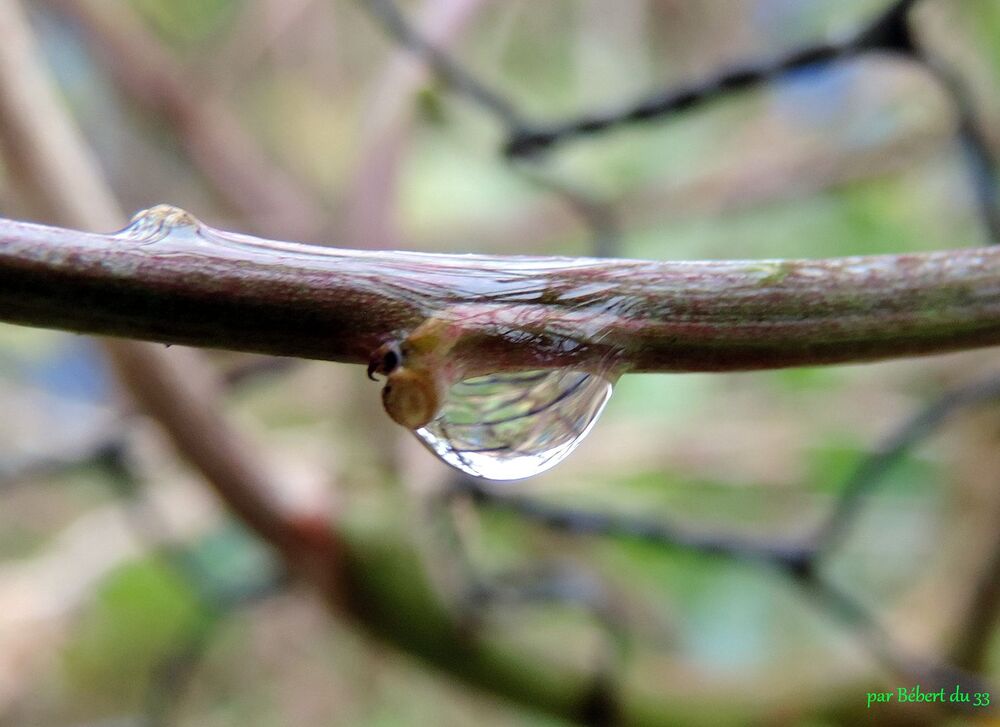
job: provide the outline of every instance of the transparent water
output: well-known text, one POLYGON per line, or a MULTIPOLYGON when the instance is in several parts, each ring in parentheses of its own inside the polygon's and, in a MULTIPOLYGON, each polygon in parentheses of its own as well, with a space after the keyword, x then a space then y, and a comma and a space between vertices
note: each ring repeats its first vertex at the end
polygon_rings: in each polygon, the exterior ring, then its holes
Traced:
POLYGON ((465 380, 451 386, 439 413, 429 424, 415 432, 427 447, 446 463, 473 476, 496 480, 515 480, 534 476, 556 465, 574 450, 593 427, 611 395, 613 386, 610 380, 600 375, 569 370, 548 370, 489 375, 465 380))
POLYGON ((191 214, 179 208, 168 205, 158 205, 151 208, 137 212, 130 221, 129 225, 117 233, 118 237, 141 243, 148 243, 159 242, 172 234, 197 233, 202 226, 200 222, 191 214))
MULTIPOLYGON (((616 375, 565 369, 549 369, 495 374, 462 380, 451 385, 435 418, 414 433, 442 461, 470 475, 493 480, 515 480, 531 477, 551 468, 568 456, 591 430, 610 397, 616 375)), ((189 251, 192 244, 233 250, 235 254, 306 257, 318 264, 336 265, 339 270, 356 272, 358 280, 367 280, 384 295, 424 297, 433 292, 433 281, 428 283, 428 262, 417 253, 393 253, 378 264, 397 265, 414 290, 395 285, 385 282, 384 268, 376 267, 360 253, 261 240, 208 227, 184 210, 164 204, 139 212, 118 236, 140 244, 158 243, 157 249, 176 241, 189 251), (402 270, 417 261, 421 264, 412 271, 402 270)), ((520 332, 525 312, 517 306, 522 297, 537 298, 538 276, 552 265, 551 261, 519 263, 525 269, 511 270, 516 262, 505 261, 505 275, 488 270, 469 284, 483 286, 483 293, 498 286, 506 290, 491 313, 499 330, 508 311, 514 320, 509 325, 512 337, 520 332)), ((600 315, 587 310, 595 297, 601 301, 608 283, 586 285, 564 292, 564 297, 576 301, 585 314, 573 319, 572 332, 593 328, 591 339, 599 341, 602 324, 600 315)), ((576 339, 546 329, 550 345, 580 346, 576 339)), ((466 255, 463 262, 490 259, 466 255)), ((451 270, 446 266, 437 272, 447 277, 451 270)))

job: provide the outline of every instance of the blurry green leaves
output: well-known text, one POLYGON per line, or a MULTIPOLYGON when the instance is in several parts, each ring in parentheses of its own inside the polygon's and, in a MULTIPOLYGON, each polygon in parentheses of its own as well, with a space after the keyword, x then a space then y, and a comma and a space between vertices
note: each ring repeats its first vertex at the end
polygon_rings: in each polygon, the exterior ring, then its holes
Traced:
MULTIPOLYGON (((461 142, 456 143, 456 129, 443 129, 439 133, 428 132, 421 135, 413 151, 406 160, 400 175, 400 206, 405 219, 418 236, 432 238, 434 231, 451 226, 459 229, 466 226, 480 227, 490 220, 501 226, 510 224, 532 200, 537 191, 531 184, 497 163, 492 153, 461 142)), ((464 239, 465 251, 480 251, 484 248, 475 240, 464 239)), ((453 109, 455 116, 459 115, 458 109, 453 109)))
POLYGON ((88 696, 88 701, 98 708, 102 703, 119 709, 126 705, 140 707, 159 668, 163 668, 169 659, 177 656, 208 622, 208 617, 200 607, 193 587, 161 561, 147 560, 126 566, 113 574, 99 591, 93 604, 77 626, 65 654, 65 664, 70 682, 75 689, 88 696))
MULTIPOLYGON (((828 442, 809 450, 807 457, 807 484, 814 490, 837 495, 851 476, 872 453, 869 449, 842 442, 828 442)), ((875 496, 896 498, 905 501, 925 496, 934 490, 939 481, 941 473, 933 461, 917 454, 902 454, 879 479, 875 496)))
POLYGON ((421 121, 426 124, 437 126, 445 126, 448 120, 448 111, 446 98, 447 92, 446 88, 439 82, 433 80, 419 88, 414 99, 417 112, 421 121))
POLYGON ((200 590, 213 604, 229 604, 244 600, 271 587, 283 575, 280 566, 273 553, 258 539, 236 523, 229 523, 200 540, 195 546, 177 554, 189 574, 197 577, 200 590))
POLYGON ((703 407, 715 394, 718 381, 714 374, 691 373, 682 375, 668 374, 644 374, 640 376, 623 376, 616 386, 615 394, 608 406, 605 418, 628 420, 640 419, 654 421, 658 432, 666 432, 663 426, 686 427, 691 412, 703 407))
POLYGON ((267 549, 237 525, 226 525, 183 551, 170 552, 123 566, 107 578, 76 626, 64 656, 68 682, 97 709, 142 708, 151 695, 150 689, 179 658, 183 658, 213 625, 220 612, 269 589, 282 574, 267 549))
POLYGON ((1000 45, 995 41, 1000 35, 1000 4, 988 2, 966 3, 975 8, 975 12, 968 14, 968 26, 973 34, 976 42, 976 51, 986 56, 991 63, 994 79, 1000 78, 1000 45))
POLYGON ((542 116, 561 113, 573 113, 576 102, 575 74, 572 62, 573 33, 567 31, 575 25, 581 4, 562 0, 558 2, 536 3, 522 3, 520 8, 506 10, 513 15, 499 20, 517 31, 506 33, 502 52, 496 53, 496 43, 486 45, 479 51, 483 55, 495 54, 490 63, 503 77, 495 82, 502 88, 509 88, 515 102, 524 104, 526 112, 542 116))
POLYGON ((167 41, 176 46, 185 46, 200 42, 211 36, 231 23, 234 12, 244 4, 236 0, 131 0, 134 6, 147 18, 150 23, 167 41))
POLYGON ((942 176, 961 185, 953 159, 937 157, 902 173, 833 188, 805 198, 730 211, 720 217, 697 217, 677 220, 668 227, 634 231, 625 238, 626 256, 640 258, 701 259, 806 257, 811 258, 939 249, 975 244, 982 238, 975 218, 955 200, 965 192, 941 186, 942 176))

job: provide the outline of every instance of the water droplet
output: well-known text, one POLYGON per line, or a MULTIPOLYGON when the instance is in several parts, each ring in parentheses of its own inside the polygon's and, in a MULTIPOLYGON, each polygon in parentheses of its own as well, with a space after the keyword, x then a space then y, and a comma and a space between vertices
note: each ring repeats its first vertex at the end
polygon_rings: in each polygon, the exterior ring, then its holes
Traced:
POLYGON ((482 376, 458 382, 449 389, 442 408, 431 422, 414 433, 445 462, 473 476, 496 480, 516 480, 536 475, 552 467, 565 458, 590 431, 612 393, 612 381, 600 375, 570 370, 545 370, 482 376))
POLYGON ((202 226, 200 221, 185 210, 170 205, 162 204, 136 213, 127 227, 117 233, 118 237, 142 243, 152 243, 162 240, 172 233, 188 231, 193 233, 198 231, 202 226))

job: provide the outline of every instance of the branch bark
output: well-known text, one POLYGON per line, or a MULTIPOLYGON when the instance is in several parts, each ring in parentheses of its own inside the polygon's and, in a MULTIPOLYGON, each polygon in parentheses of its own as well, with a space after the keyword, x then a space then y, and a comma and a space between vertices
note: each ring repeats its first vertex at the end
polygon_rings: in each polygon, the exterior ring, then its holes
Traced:
POLYGON ((341 250, 271 241, 214 230, 175 210, 159 211, 131 235, 93 234, 0 219, 0 319, 13 323, 164 342, 365 364, 379 345, 406 335, 427 319, 438 318, 458 332, 452 354, 486 370, 609 363, 630 371, 725 371, 872 360, 1000 345, 1000 248, 969 248, 929 253, 816 260, 674 262, 417 254, 341 250), (163 227, 172 219, 180 228, 163 227))

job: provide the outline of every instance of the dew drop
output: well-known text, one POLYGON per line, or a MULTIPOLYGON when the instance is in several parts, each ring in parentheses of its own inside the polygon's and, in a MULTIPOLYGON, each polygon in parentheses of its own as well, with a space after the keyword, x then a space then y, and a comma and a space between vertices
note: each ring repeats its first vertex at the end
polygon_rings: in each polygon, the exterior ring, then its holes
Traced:
POLYGON ((530 477, 553 467, 573 451, 592 428, 611 395, 613 386, 610 380, 600 375, 570 370, 544 370, 482 376, 458 382, 449 389, 441 409, 433 420, 414 433, 443 461, 472 476, 495 480, 514 480, 530 477))
POLYGON ((117 237, 143 243, 152 243, 157 242, 176 232, 197 232, 202 226, 199 220, 191 214, 184 210, 170 205, 162 204, 136 213, 131 220, 129 225, 117 233, 117 237))

